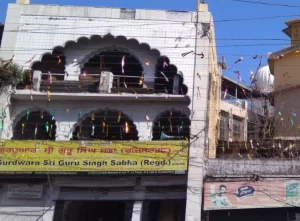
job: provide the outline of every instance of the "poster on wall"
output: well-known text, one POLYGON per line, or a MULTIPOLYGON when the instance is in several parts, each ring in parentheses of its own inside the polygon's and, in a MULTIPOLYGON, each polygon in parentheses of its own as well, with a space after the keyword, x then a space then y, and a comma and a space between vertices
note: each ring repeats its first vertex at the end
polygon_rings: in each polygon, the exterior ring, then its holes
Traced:
POLYGON ((8 185, 7 193, 7 197, 10 198, 29 199, 39 199, 42 197, 43 189, 43 185, 35 185, 17 184, 10 184, 12 185, 8 185))
POLYGON ((187 141, 159 141, 143 142, 139 141, 119 142, 90 141, 70 142, 48 141, 43 142, 39 141, 4 141, 0 147, 0 173, 11 174, 57 174, 70 175, 79 173, 84 174, 120 174, 135 173, 150 174, 154 173, 175 174, 184 174, 187 172, 188 152, 189 146, 187 141))
POLYGON ((259 208, 287 207, 300 206, 299 185, 299 181, 295 180, 287 179, 282 180, 274 180, 262 181, 252 182, 254 181, 243 182, 205 183, 204 188, 204 210, 221 210, 236 209, 259 208))

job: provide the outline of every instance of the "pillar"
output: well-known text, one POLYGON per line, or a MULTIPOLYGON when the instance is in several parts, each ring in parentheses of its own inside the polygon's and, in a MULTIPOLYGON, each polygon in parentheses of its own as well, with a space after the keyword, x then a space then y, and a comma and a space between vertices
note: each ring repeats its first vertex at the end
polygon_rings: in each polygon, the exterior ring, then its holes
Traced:
POLYGON ((52 193, 53 195, 53 193, 51 188, 48 188, 47 191, 47 196, 46 200, 44 209, 43 213, 42 218, 43 221, 53 221, 54 215, 55 205, 55 201, 52 200, 52 193), (50 196, 51 196, 51 197, 47 197, 48 196, 50 196))
POLYGON ((132 215, 131 221, 142 221, 142 213, 143 205, 143 201, 135 201, 133 206, 132 215))
POLYGON ((131 221, 131 219, 133 208, 133 203, 128 201, 129 202, 125 202, 125 206, 124 217, 124 221, 131 221))

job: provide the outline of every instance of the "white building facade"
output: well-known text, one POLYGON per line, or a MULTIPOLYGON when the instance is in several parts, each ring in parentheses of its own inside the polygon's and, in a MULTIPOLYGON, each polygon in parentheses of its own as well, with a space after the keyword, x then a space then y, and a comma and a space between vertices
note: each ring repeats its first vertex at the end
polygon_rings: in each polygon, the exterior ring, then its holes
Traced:
MULTIPOLYGON (((55 221, 66 220, 132 220, 136 221, 173 220, 201 221, 203 155, 207 142, 208 131, 206 126, 209 82, 210 48, 214 46, 208 34, 213 31, 212 16, 207 10, 207 5, 200 4, 198 12, 165 11, 111 8, 20 4, 9 4, 0 54, 3 59, 13 58, 14 62, 27 69, 32 69, 32 75, 19 84, 2 90, 0 103, 3 111, 1 136, 3 148, 15 148, 44 146, 56 148, 55 144, 65 146, 77 144, 81 147, 103 145, 107 147, 123 148, 124 142, 143 148, 158 145, 162 148, 174 145, 181 145, 177 152, 170 149, 170 154, 159 161, 171 161, 182 155, 182 167, 173 167, 169 170, 154 165, 155 169, 144 169, 140 166, 130 165, 127 159, 114 155, 107 155, 107 160, 119 160, 125 162, 113 171, 103 169, 97 174, 97 167, 91 171, 78 168, 83 159, 76 158, 79 150, 72 157, 67 153, 59 158, 43 158, 43 162, 56 161, 59 165, 49 169, 35 169, 40 166, 21 168, 19 163, 42 158, 39 152, 33 154, 13 153, 16 149, 7 150, 3 150, 0 204, 0 220, 28 221, 33 220, 55 221), (62 160, 72 160, 73 165, 63 165, 62 160)), ((143 152, 141 158, 150 162, 155 160, 149 152, 143 152)), ((84 155, 85 160, 95 162, 99 158, 93 158, 84 155)), ((38 147, 36 151, 46 152, 38 147)))

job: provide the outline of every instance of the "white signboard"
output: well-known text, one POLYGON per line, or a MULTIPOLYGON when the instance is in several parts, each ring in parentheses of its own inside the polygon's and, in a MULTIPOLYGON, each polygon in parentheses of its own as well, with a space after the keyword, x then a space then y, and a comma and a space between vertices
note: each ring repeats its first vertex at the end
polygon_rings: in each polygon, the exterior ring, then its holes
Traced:
POLYGON ((8 185, 7 196, 9 198, 17 198, 34 199, 39 199, 42 197, 43 189, 43 185, 30 185, 18 184, 14 184, 12 185, 8 185))

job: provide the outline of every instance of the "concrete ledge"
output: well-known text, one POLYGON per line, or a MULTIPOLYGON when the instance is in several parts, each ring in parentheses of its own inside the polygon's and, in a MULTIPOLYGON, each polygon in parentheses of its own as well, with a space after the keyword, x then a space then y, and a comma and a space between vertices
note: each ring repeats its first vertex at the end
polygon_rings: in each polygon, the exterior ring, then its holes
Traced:
POLYGON ((283 176, 287 177, 296 176, 300 176, 300 160, 269 160, 265 159, 259 160, 234 160, 212 159, 207 161, 206 167, 207 169, 206 175, 214 177, 239 177, 246 176, 244 177, 250 176, 254 174, 261 176, 265 176, 269 177, 276 176, 283 176))
MULTIPOLYGON (((53 92, 51 95, 51 101, 55 100, 62 101, 67 101, 74 100, 78 101, 83 100, 89 100, 93 101, 93 100, 124 101, 153 101, 176 102, 185 102, 189 103, 191 99, 187 96, 183 95, 177 95, 155 94, 146 95, 148 94, 128 94, 130 93, 117 94, 83 93, 57 93, 53 92)), ((47 92, 39 92, 27 90, 18 90, 12 95, 12 99, 19 100, 31 100, 31 95, 33 100, 47 100, 47 92)))

